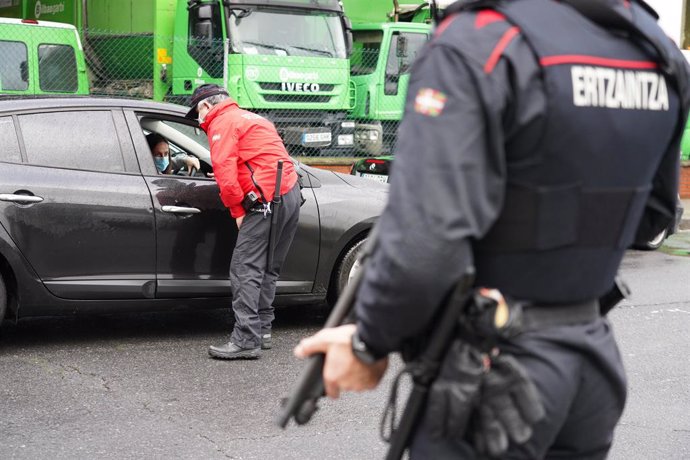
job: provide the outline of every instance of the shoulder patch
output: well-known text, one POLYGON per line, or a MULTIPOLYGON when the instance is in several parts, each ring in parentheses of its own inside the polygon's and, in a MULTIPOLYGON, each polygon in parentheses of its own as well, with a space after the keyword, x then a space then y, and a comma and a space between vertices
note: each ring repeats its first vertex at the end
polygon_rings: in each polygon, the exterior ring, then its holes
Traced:
POLYGON ((444 109, 447 97, 443 92, 429 88, 421 88, 416 95, 414 107, 415 111, 423 115, 435 117, 440 115, 444 109))

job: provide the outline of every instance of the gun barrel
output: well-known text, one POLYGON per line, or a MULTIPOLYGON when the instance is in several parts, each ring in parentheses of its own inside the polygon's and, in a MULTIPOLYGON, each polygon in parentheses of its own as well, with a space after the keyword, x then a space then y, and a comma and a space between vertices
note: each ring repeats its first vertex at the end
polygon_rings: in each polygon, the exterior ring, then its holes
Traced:
MULTIPOLYGON (((324 387, 322 377, 323 364, 325 358, 322 353, 309 358, 295 388, 283 402, 282 408, 275 421, 279 427, 285 428, 291 417, 299 424, 307 423, 317 408, 317 400, 324 395, 324 387)), ((364 246, 360 258, 362 264, 361 268, 356 272, 339 297, 323 328, 335 327, 344 323, 352 311, 356 298, 357 291, 364 276, 367 258, 372 253, 377 235, 376 227, 374 227, 367 242, 364 246)))

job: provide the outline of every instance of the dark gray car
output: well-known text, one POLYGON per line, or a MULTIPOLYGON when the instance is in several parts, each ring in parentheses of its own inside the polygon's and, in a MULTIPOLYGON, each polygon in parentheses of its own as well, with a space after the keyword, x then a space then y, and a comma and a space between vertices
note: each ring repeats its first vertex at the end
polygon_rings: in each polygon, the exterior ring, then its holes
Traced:
MULTIPOLYGON (((236 226, 220 200, 218 187, 212 177, 206 135, 184 118, 185 107, 151 102, 92 98, 0 100, 0 320, 8 307, 12 316, 19 317, 85 310, 97 311, 152 308, 229 306, 230 288, 228 268, 237 233, 236 226), (170 140, 172 152, 199 157, 202 171, 188 171, 183 175, 158 175, 144 135, 155 131, 170 140)), ((299 228, 278 283, 276 304, 320 301, 339 292, 346 283, 360 246, 387 200, 387 185, 299 165, 306 201, 301 211, 299 228)))

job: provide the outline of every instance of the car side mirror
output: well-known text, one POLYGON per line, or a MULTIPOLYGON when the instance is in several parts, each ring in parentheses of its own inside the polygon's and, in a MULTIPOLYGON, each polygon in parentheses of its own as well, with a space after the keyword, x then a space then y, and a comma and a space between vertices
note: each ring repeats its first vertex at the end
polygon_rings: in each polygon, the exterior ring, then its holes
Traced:
POLYGON ((346 54, 349 58, 351 56, 353 47, 353 41, 352 24, 349 18, 345 17, 342 17, 343 25, 345 33, 346 54))
POLYGON ((197 13, 197 17, 199 20, 201 22, 206 20, 210 21, 212 18, 212 6, 210 5, 203 5, 198 7, 197 13))

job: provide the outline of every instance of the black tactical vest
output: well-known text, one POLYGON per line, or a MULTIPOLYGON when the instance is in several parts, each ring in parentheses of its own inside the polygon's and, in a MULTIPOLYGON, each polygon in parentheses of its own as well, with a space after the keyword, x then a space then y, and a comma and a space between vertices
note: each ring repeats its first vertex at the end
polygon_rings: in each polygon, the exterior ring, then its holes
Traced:
POLYGON ((660 54, 649 42, 597 24, 566 4, 552 0, 507 0, 490 3, 492 7, 505 15, 527 41, 541 67, 547 102, 545 128, 538 148, 528 151, 507 148, 507 186, 505 204, 498 219, 485 238, 474 245, 478 285, 496 287, 513 297, 545 304, 569 303, 596 298, 610 289, 625 251, 632 242, 650 192, 657 168, 664 154, 678 142, 684 119, 679 98, 680 92, 667 58, 682 59, 682 55, 663 34, 650 15, 635 3, 627 6, 641 35, 652 37, 654 45, 665 47, 660 54), (666 62, 659 56, 668 53, 666 62))

